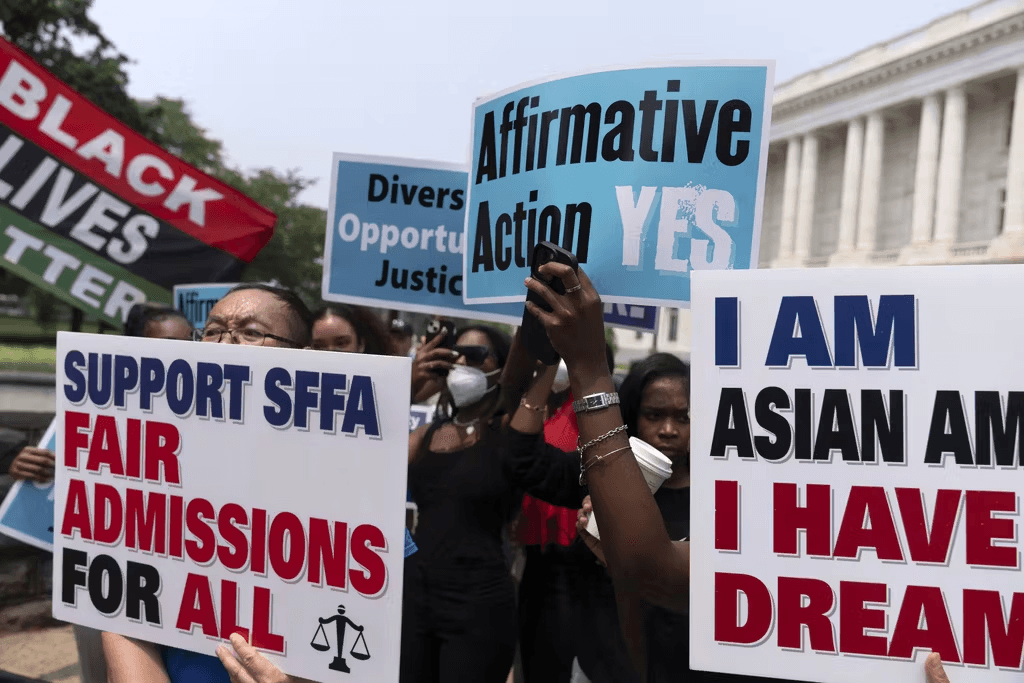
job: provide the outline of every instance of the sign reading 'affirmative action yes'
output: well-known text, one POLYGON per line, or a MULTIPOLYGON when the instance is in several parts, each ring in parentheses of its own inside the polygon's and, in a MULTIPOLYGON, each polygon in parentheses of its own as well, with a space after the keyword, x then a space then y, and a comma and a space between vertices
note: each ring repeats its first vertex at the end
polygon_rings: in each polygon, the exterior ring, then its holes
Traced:
POLYGON ((593 72, 522 86, 476 101, 466 224, 464 298, 474 304, 519 300, 535 242, 551 240, 574 253, 606 302, 685 306, 690 302, 690 272, 702 269, 745 269, 757 266, 773 75, 773 62, 711 62, 593 72))
POLYGON ((285 672, 314 680, 393 681, 398 679, 409 411, 407 406, 410 359, 404 358, 60 333, 58 337, 58 422, 54 549, 54 616, 61 620, 211 655, 234 631, 242 634, 285 672))
POLYGON ((923 657, 935 650, 959 680, 1018 681, 1024 655, 1024 606, 1020 554, 1020 476, 1024 443, 1024 373, 1015 341, 1024 331, 1024 314, 1015 295, 1024 276, 1021 266, 969 266, 965 267, 849 271, 840 279, 825 271, 764 271, 745 273, 701 273, 694 278, 694 327, 708 333, 695 336, 692 356, 693 454, 692 471, 691 668, 831 683, 924 680, 923 657))

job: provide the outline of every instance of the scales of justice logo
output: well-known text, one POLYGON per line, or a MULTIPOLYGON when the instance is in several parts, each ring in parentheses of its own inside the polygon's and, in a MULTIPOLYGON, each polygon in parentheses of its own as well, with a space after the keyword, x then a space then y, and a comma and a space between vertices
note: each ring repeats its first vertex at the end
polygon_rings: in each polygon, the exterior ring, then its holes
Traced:
POLYGON ((310 644, 313 649, 322 652, 328 652, 331 648, 330 642, 325 629, 325 624, 335 623, 337 653, 328 668, 335 671, 349 673, 350 669, 344 656, 345 633, 347 626, 351 626, 354 631, 358 633, 348 652, 354 659, 362 661, 370 659, 370 655, 364 636, 364 627, 357 624, 345 615, 345 609, 344 605, 339 605, 336 614, 326 618, 322 617, 318 619, 319 625, 310 644))

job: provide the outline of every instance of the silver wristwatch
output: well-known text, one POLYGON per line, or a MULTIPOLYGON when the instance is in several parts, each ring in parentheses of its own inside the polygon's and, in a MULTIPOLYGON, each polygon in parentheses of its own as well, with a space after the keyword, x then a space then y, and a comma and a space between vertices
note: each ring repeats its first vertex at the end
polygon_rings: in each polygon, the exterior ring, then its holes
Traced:
POLYGON ((573 409, 578 414, 600 410, 620 403, 619 396, 617 393, 610 393, 604 392, 586 396, 573 402, 573 409))

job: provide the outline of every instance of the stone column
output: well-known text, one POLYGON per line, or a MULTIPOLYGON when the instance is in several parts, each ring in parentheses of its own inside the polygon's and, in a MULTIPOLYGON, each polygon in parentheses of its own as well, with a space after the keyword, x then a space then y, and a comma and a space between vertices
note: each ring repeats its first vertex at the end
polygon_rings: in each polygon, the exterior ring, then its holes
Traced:
POLYGON ((841 195, 838 247, 830 259, 830 265, 835 265, 854 260, 856 241, 858 210, 859 204, 864 135, 864 121, 861 117, 850 121, 848 125, 841 195))
POLYGON ((923 98, 919 132, 911 226, 911 242, 901 253, 899 262, 907 265, 929 260, 929 253, 932 243, 932 232, 935 214, 936 184, 939 162, 942 110, 938 93, 923 98))
POLYGON ((990 255, 999 258, 1007 258, 1024 256, 1024 66, 1018 70, 1012 113, 1006 184, 1006 198, 1003 231, 993 242, 990 248, 990 255))
MULTIPOLYGON (((934 242, 942 250, 956 242, 962 190, 967 105, 966 94, 961 85, 947 90, 944 110, 938 173, 934 242)), ((936 255, 943 260, 941 254, 936 255)))
POLYGON ((814 208, 818 158, 818 138, 813 132, 804 136, 802 143, 802 152, 793 255, 796 265, 804 265, 811 254, 811 242, 813 234, 814 208))
POLYGON ((789 265, 793 255, 793 244, 796 220, 801 150, 801 138, 793 138, 788 141, 783 192, 783 201, 779 249, 774 265, 789 265))
POLYGON ((865 256, 874 251, 877 239, 878 216, 880 200, 884 143, 884 117, 882 111, 874 111, 867 115, 864 149, 860 199, 858 217, 857 250, 865 256))

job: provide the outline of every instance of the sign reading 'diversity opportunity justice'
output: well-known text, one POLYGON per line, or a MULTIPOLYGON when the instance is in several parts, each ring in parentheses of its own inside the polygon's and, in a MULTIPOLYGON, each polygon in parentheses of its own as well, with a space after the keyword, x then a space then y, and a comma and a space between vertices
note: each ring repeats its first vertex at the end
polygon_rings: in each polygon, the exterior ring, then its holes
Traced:
POLYGON ((408 387, 411 360, 406 358, 60 333, 57 351, 58 422, 54 550, 53 615, 61 620, 211 655, 232 632, 240 632, 285 672, 319 681, 394 681, 398 679, 408 436, 408 387))
MULTIPOLYGON (((47 551, 52 551, 53 545, 54 482, 40 483, 29 481, 16 481, 10 489, 0 506, 0 533, 47 551)), ((55 451, 56 426, 57 422, 55 418, 39 442, 39 448, 55 451)))
POLYGON ((693 325, 708 333, 694 336, 692 377, 693 435, 691 618, 691 668, 829 683, 876 681, 924 681, 923 661, 930 651, 939 652, 952 681, 1019 681, 1024 649, 1024 583, 1021 576, 1021 449, 1024 442, 1024 371, 1016 341, 1024 332, 1024 313, 1016 293, 1024 276, 1022 266, 967 266, 849 271, 842 278, 818 270, 699 274, 694 278, 693 325))
POLYGON ((185 263, 189 278, 201 281, 232 280, 272 237, 275 215, 236 190, 178 159, 91 103, 4 39, 0 39, 0 266, 77 307, 120 327, 133 303, 145 300, 170 302, 170 286, 180 281, 185 263))
MULTIPOLYGON (((332 193, 329 204, 322 288, 324 300, 516 324, 521 321, 526 290, 520 281, 518 303, 466 306, 462 295, 465 198, 468 175, 464 167, 438 162, 335 154, 332 163, 332 193)), ((605 321, 618 326, 652 330, 656 323, 657 309, 639 306, 622 306, 608 311, 605 321)))
POLYGON ((690 300, 690 272, 701 269, 743 269, 756 267, 770 115, 773 62, 685 63, 672 66, 601 71, 530 84, 476 101, 473 114, 473 139, 466 225, 464 296, 469 304, 518 300, 534 243, 547 239, 574 253, 605 301, 687 307, 690 300))

